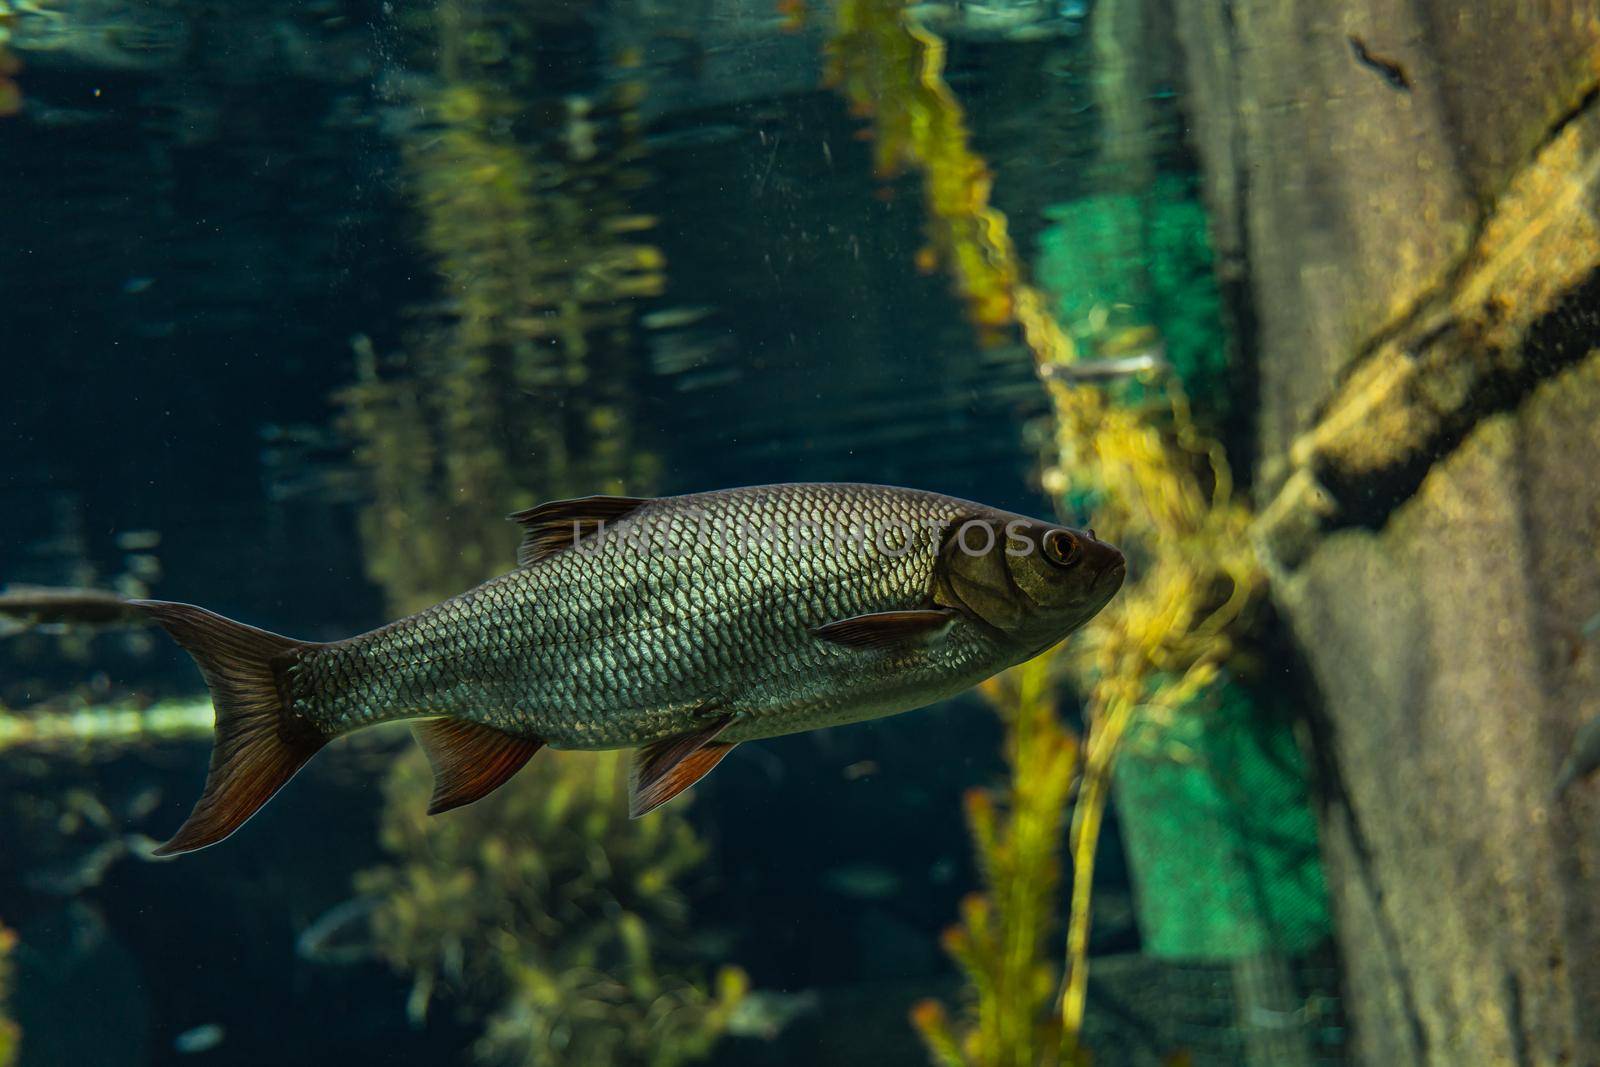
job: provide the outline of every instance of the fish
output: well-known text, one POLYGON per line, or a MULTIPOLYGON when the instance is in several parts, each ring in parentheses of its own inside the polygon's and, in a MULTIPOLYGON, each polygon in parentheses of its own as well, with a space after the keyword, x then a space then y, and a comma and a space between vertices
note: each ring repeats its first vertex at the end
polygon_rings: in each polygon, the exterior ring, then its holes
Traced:
POLYGON ((756 990, 748 993, 736 1004, 727 1021, 728 1033, 737 1036, 773 1040, 794 1021, 802 1017, 820 1013, 821 997, 817 990, 807 990, 797 993, 756 990))
POLYGON ((1071 362, 1052 362, 1041 365, 1039 373, 1043 379, 1079 383, 1113 381, 1126 378, 1155 376, 1172 370, 1160 346, 1150 350, 1129 355, 1102 359, 1084 359, 1071 362))
POLYGON ((90 588, 74 588, 12 584, 0 591, 0 636, 40 626, 103 626, 143 621, 143 614, 127 599, 115 592, 90 588))
POLYGON ((226 1029, 219 1023, 208 1023, 194 1027, 179 1034, 174 1040, 173 1047, 176 1052, 187 1055, 207 1052, 218 1048, 226 1039, 226 1029))
POLYGON ((842 896, 864 900, 886 900, 897 896, 901 891, 902 883, 898 875, 885 865, 870 863, 855 863, 832 869, 822 875, 821 884, 829 891, 842 896))
POLYGON ((304 929, 296 940, 295 948, 297 956, 312 962, 339 965, 346 965, 370 959, 375 953, 370 943, 362 936, 367 930, 370 917, 377 907, 378 900, 368 895, 347 900, 329 909, 304 929))
POLYGON ((921 490, 853 483, 795 483, 652 498, 596 496, 545 503, 509 516, 523 529, 517 568, 442 603, 367 633, 334 642, 299 641, 230 620, 195 605, 149 600, 132 602, 190 653, 210 689, 216 733, 205 785, 189 818, 156 852, 170 856, 210 846, 232 834, 331 740, 369 726, 408 719, 435 772, 430 815, 476 801, 508 780, 542 749, 634 749, 628 814, 642 817, 701 779, 740 743, 897 714, 948 698, 1053 646, 1101 611, 1123 584, 1127 564, 1119 550, 1084 531, 921 490))
POLYGON ((1558 772, 1553 788, 1553 797, 1558 799, 1575 783, 1585 778, 1600 768, 1600 715, 1586 721, 1577 731, 1568 754, 1558 772))

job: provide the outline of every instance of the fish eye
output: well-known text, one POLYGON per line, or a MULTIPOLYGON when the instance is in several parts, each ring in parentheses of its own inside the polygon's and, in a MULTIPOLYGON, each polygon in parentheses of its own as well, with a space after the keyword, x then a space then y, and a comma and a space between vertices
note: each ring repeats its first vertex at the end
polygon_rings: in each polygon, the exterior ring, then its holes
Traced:
POLYGON ((1042 540, 1043 553, 1051 562, 1063 568, 1070 567, 1077 563, 1083 554, 1078 539, 1068 532, 1060 529, 1053 529, 1046 532, 1042 540))

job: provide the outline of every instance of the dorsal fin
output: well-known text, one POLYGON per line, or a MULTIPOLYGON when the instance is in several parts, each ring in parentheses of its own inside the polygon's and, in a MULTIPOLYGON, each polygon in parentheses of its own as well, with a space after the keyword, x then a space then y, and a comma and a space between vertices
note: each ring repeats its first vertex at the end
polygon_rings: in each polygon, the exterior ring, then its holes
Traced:
POLYGON ((541 740, 514 737, 490 727, 458 719, 438 718, 415 723, 413 729, 415 737, 426 753, 435 775, 435 786, 428 810, 430 816, 482 799, 508 780, 544 745, 541 740))
POLYGON ((518 564, 524 567, 572 546, 582 539, 597 533, 604 524, 616 522, 650 500, 643 498, 598 496, 552 501, 511 514, 509 518, 521 526, 524 532, 517 556, 518 564))
POLYGON ((728 713, 690 733, 667 738, 638 749, 634 755, 630 796, 630 818, 638 818, 672 799, 712 770, 734 745, 715 741, 716 737, 731 723, 733 716, 728 713))

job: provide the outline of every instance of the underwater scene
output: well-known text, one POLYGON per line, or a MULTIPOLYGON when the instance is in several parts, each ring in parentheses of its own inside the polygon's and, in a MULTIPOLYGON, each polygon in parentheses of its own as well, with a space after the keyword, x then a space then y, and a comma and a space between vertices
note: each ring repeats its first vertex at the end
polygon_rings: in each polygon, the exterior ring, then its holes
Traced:
POLYGON ((0 1067, 463 1065, 470 1067, 1600 1067, 1600 4, 1583 0, 0 0, 0 1067))

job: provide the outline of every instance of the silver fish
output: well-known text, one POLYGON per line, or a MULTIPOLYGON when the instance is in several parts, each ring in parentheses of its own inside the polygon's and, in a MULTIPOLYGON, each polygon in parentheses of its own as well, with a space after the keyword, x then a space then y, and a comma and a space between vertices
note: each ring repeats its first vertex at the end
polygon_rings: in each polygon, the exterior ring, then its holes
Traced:
POLYGON ((192 654, 211 688, 218 730, 206 788, 187 822, 160 851, 168 855, 204 847, 232 833, 328 741, 367 725, 410 718, 436 772, 430 813, 476 801, 509 779, 542 745, 570 749, 637 748, 631 805, 635 817, 656 808, 706 774, 736 743, 894 714, 947 698, 1054 645, 1101 610, 1124 581, 1124 556, 1091 534, 934 493, 872 485, 823 483, 765 486, 656 499, 594 497, 546 504, 511 516, 525 529, 517 569, 432 608, 368 633, 332 643, 302 642, 257 630, 191 605, 135 602, 192 654))
POLYGON ((1160 346, 1153 349, 1128 355, 1098 359, 1082 359, 1072 362, 1053 362, 1042 365, 1039 372, 1041 377, 1073 383, 1104 382, 1136 377, 1150 377, 1168 372, 1172 368, 1160 346))

